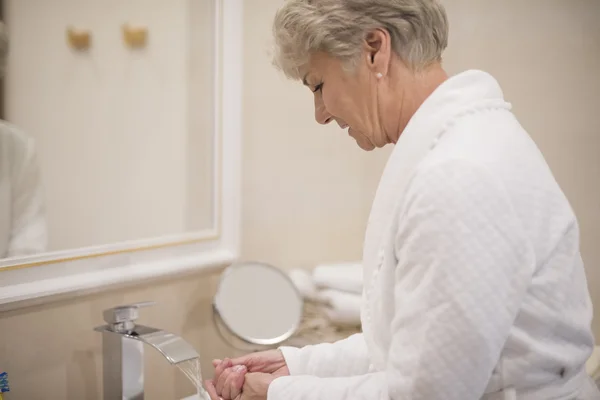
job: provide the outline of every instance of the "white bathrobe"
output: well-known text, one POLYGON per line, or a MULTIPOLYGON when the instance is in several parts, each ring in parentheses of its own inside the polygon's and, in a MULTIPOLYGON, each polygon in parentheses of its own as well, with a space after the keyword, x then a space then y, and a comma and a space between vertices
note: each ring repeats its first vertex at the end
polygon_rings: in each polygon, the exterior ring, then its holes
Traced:
POLYGON ((46 251, 47 242, 47 232, 43 194, 39 168, 33 139, 25 135, 12 125, 0 121, 0 258, 30 255, 46 251))
POLYGON ((579 248, 579 233, 575 215, 534 142, 517 122, 496 80, 482 71, 468 71, 447 80, 425 101, 402 134, 388 162, 378 188, 368 223, 363 252, 364 284, 362 319, 363 333, 333 344, 322 344, 299 349, 282 347, 291 375, 273 380, 268 393, 268 400, 336 400, 349 399, 440 400, 514 399, 525 400, 574 399, 600 399, 583 368, 595 342, 591 330, 592 309, 579 248))

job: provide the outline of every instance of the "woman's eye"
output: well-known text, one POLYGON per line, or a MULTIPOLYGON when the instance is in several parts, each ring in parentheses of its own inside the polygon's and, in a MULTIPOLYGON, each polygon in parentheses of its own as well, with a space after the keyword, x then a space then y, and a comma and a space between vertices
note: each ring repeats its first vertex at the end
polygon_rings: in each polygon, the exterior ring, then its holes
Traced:
POLYGON ((317 93, 317 92, 321 91, 323 84, 324 83, 319 83, 321 84, 316 85, 313 91, 313 93, 317 93))

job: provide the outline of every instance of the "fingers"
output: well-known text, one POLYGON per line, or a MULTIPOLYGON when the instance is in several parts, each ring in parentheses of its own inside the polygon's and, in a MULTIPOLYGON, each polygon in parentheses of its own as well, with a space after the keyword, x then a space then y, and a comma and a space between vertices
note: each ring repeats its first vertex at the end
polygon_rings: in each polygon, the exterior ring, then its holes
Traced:
POLYGON ((218 359, 214 359, 213 361, 212 359, 212 364, 214 368, 218 367, 219 365, 220 364, 221 364, 223 360, 218 359))
POLYGON ((214 384, 217 389, 217 393, 221 393, 218 388, 218 383, 221 378, 221 376, 226 369, 230 367, 231 367, 231 362, 230 360, 226 358, 220 363, 215 367, 215 370, 213 380, 214 384))
POLYGON ((245 365, 249 372, 259 372, 272 373, 286 365, 285 359, 282 352, 279 350, 268 350, 249 354, 241 357, 239 357, 231 360, 233 365, 245 365))
POLYGON ((219 392, 224 399, 234 399, 239 396, 242 390, 244 383, 245 379, 245 375, 247 371, 245 366, 239 365, 233 367, 229 369, 231 371, 227 376, 224 383, 223 390, 219 392))
POLYGON ((219 376, 218 380, 216 379, 214 380, 216 389, 219 394, 223 397, 226 398, 223 394, 223 391, 225 387, 225 383, 230 374, 232 374, 233 370, 232 368, 226 368, 219 376))
POLYGON ((206 380, 208 381, 205 381, 205 388, 210 397, 211 400, 224 400, 219 396, 218 395, 216 389, 213 383, 214 382, 210 380, 206 380))
POLYGON ((232 366, 233 365, 245 365, 251 371, 251 367, 255 360, 255 356, 254 354, 250 354, 231 359, 232 366))

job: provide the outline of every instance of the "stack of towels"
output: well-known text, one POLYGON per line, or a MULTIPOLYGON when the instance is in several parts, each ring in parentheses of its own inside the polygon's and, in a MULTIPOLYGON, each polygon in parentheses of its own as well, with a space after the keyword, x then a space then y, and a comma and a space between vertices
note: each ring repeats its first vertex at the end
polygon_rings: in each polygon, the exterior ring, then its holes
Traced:
POLYGON ((294 269, 289 272, 290 277, 306 301, 321 303, 325 314, 332 323, 342 326, 360 326, 360 314, 363 285, 363 277, 362 266, 360 262, 325 264, 316 266, 312 271, 300 269, 294 269))

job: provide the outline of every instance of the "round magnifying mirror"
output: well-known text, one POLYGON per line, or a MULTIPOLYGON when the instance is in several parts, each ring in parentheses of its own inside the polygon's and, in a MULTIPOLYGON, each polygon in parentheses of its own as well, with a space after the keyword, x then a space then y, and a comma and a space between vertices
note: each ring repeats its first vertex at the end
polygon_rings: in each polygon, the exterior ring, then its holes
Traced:
MULTIPOLYGON (((255 262, 244 262, 234 264, 227 268, 222 275, 213 302, 213 309, 218 331, 224 336, 220 328, 225 327, 228 332, 247 344, 265 346, 278 345, 292 336, 298 328, 302 319, 303 307, 303 300, 299 292, 287 274, 279 269, 267 264, 255 262)), ((236 347, 235 343, 224 337, 232 346, 236 347)))

